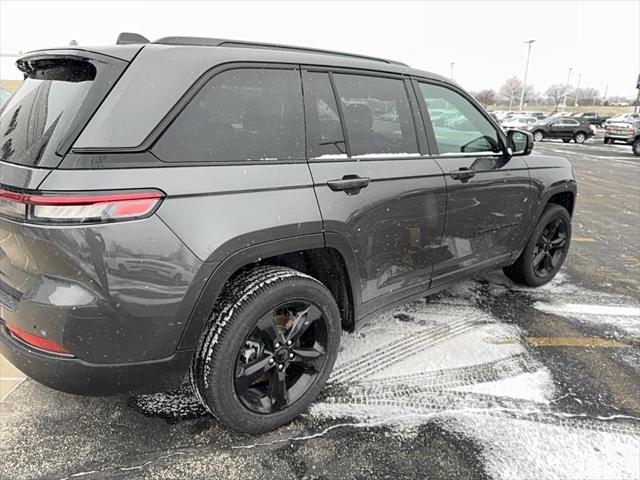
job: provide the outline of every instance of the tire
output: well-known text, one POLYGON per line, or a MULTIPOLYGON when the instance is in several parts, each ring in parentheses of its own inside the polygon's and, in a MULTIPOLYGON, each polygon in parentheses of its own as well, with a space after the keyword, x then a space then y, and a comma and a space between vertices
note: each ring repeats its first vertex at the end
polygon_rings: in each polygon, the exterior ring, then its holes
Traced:
POLYGON ((577 132, 574 136, 574 140, 577 144, 581 144, 584 143, 587 137, 585 133, 581 132, 577 132))
POLYGON ((604 144, 608 144, 610 143, 610 139, 606 137, 604 139, 604 144))
POLYGON ((248 433, 258 433, 272 430, 291 421, 306 410, 323 388, 335 362, 339 348, 341 332, 341 319, 338 306, 328 289, 320 281, 290 268, 265 266, 246 271, 229 283, 214 307, 210 320, 205 328, 191 366, 190 377, 194 391, 206 409, 224 425, 235 430, 248 433))
POLYGON ((632 147, 633 152, 636 156, 640 156, 640 137, 633 142, 632 147))
POLYGON ((561 140, 565 143, 569 143, 570 141, 570 139, 563 139, 561 140))
POLYGON ((543 140, 544 138, 544 132, 543 132, 539 130, 537 131, 535 131, 533 135, 534 139, 534 141, 539 142, 543 140))
POLYGON ((545 209, 531 235, 523 251, 514 264, 503 269, 506 276, 516 283, 531 287, 537 287, 545 284, 552 280, 564 263, 570 245, 571 233, 571 217, 568 211, 562 206, 555 204, 549 204, 545 209), (543 233, 548 235, 557 223, 564 225, 557 229, 558 237, 547 238, 543 239, 543 233), (558 241, 563 238, 563 242, 558 241))

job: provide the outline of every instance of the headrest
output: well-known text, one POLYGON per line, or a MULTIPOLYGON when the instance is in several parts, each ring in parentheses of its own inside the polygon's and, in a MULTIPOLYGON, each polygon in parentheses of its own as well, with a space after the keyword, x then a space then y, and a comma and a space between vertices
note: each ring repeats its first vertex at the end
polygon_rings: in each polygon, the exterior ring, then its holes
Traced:
POLYGON ((373 125, 373 115, 370 108, 366 105, 362 104, 347 104, 344 111, 345 119, 349 130, 355 133, 370 133, 373 125))

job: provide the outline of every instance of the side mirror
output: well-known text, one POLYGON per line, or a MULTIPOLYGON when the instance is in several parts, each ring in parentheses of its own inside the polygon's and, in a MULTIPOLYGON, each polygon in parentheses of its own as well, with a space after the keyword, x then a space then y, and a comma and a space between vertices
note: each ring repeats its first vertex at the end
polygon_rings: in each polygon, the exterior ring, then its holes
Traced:
POLYGON ((525 156, 531 153, 534 145, 533 136, 530 132, 519 130, 507 130, 507 137, 508 149, 511 150, 511 156, 525 156))

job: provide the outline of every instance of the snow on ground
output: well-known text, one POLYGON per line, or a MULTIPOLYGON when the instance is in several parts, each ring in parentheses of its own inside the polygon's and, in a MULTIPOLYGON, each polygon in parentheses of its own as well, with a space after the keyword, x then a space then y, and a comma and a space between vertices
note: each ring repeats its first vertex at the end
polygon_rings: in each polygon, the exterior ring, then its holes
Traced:
POLYGON ((496 479, 527 479, 550 480, 573 479, 579 480, 596 479, 640 479, 640 436, 621 432, 585 428, 563 424, 558 424, 503 417, 478 416, 470 414, 461 413, 442 421, 448 428, 473 438, 483 445, 483 462, 490 475, 496 479))
MULTIPOLYGON (((457 433, 474 439, 483 451, 487 471, 495 478, 577 479, 640 478, 640 419, 622 418, 595 418, 588 415, 560 411, 554 404, 560 395, 549 370, 525 348, 523 331, 516 325, 504 323, 481 308, 484 299, 514 291, 530 296, 536 309, 580 321, 613 324, 619 329, 637 336, 639 320, 637 307, 629 298, 584 290, 572 284, 561 273, 550 284, 538 289, 525 289, 506 283, 504 277, 490 275, 488 284, 469 281, 457 284, 442 295, 409 303, 392 312, 374 318, 351 334, 344 334, 335 368, 321 397, 311 408, 310 415, 340 420, 349 419, 365 426, 385 425, 398 435, 414 435, 418 425, 432 420, 457 433)), ((205 413, 187 386, 172 395, 148 395, 132 399, 134 405, 144 413, 175 418, 195 417, 205 413)))
MULTIPOLYGON (((482 286, 472 281, 460 283, 434 300, 413 302, 390 314, 374 319, 353 334, 344 334, 342 351, 324 397, 312 406, 310 414, 338 419, 351 418, 364 425, 387 425, 400 435, 412 435, 417 425, 432 421, 479 442, 487 470, 494 478, 582 479, 639 478, 640 471, 640 419, 620 418, 593 418, 586 414, 573 414, 559 411, 554 405, 558 392, 549 370, 526 350, 523 341, 524 332, 517 326, 503 323, 477 306, 483 295, 498 295, 514 288, 502 279, 482 286)), ((582 316, 606 324, 614 318, 617 326, 633 333, 639 322, 637 307, 627 298, 582 290, 560 275, 553 282, 540 289, 517 289, 535 299, 535 308, 575 318, 582 316), (576 304, 561 304, 562 300, 568 298, 576 304)))

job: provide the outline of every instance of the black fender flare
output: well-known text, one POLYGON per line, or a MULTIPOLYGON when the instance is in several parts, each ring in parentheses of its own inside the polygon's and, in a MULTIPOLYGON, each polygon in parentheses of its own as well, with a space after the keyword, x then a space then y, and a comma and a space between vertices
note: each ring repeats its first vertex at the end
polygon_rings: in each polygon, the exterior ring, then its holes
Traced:
MULTIPOLYGON (((575 207, 575 200, 577 196, 577 185, 575 179, 567 179, 556 182, 544 191, 541 196, 536 211, 532 216, 532 221, 528 228, 522 243, 515 254, 510 258, 513 261, 518 258, 524 248, 541 217, 551 197, 559 193, 563 193, 568 192, 573 194, 574 198, 574 209, 575 207)), ((570 212, 571 216, 574 212, 570 212)))
POLYGON ((326 234, 318 233, 304 235, 262 242, 242 249, 228 256, 221 262, 217 264, 204 263, 199 274, 207 278, 203 279, 204 286, 189 316, 178 346, 178 350, 192 349, 196 347, 205 325, 211 314, 211 309, 215 300, 220 294, 225 285, 234 274, 243 268, 262 259, 303 250, 308 250, 328 247, 333 248, 342 256, 346 267, 352 289, 355 314, 360 303, 361 295, 359 287, 353 288, 358 281, 357 269, 353 253, 347 241, 341 235, 333 234, 326 234))

